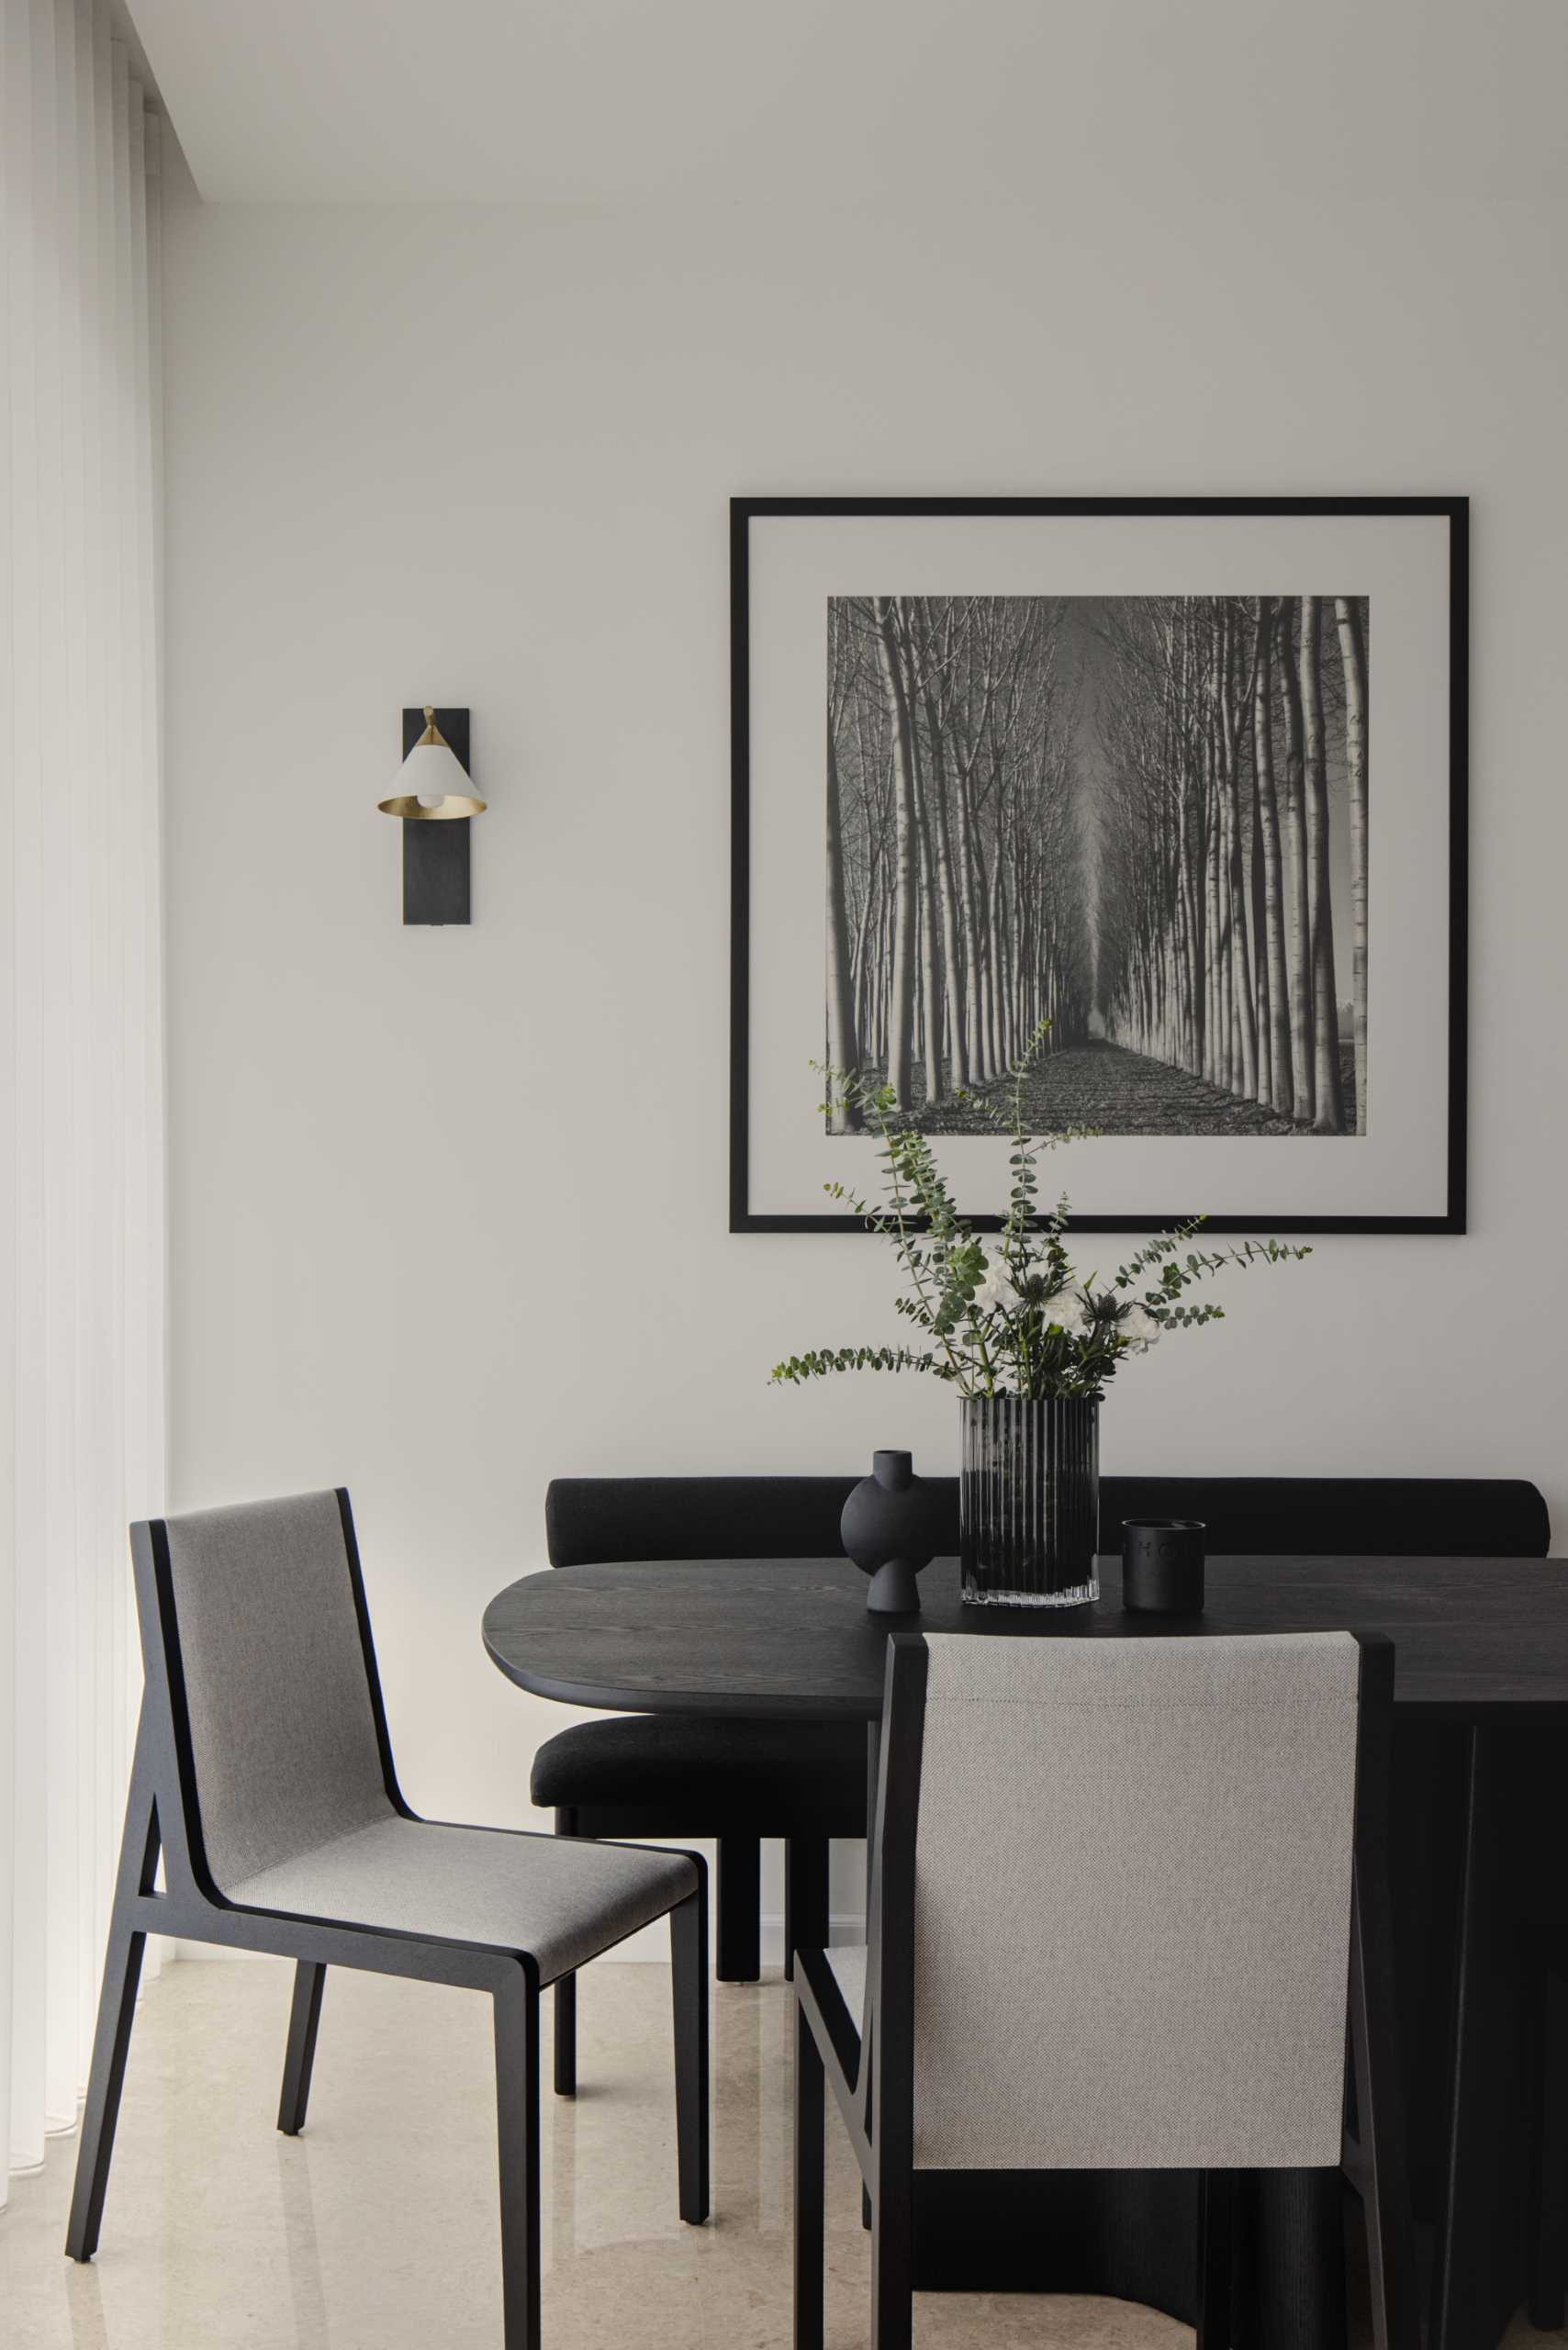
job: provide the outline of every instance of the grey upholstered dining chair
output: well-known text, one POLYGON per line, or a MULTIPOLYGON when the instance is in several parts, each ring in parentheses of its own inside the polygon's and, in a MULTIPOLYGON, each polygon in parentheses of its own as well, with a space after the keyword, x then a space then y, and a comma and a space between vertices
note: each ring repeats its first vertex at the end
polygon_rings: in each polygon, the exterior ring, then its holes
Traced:
POLYGON ((146 1681, 65 2248, 84 2262, 96 2249, 145 1935, 150 1932, 286 1955, 297 1963, 278 2128, 297 2133, 305 2116, 325 1969, 339 1965, 487 1991, 494 2001, 506 2350, 532 2350, 538 2339, 540 2287, 538 2008, 541 1989, 662 1915, 671 1919, 680 2218, 698 2224, 709 2215, 706 1872, 700 1857, 678 1852, 428 1822, 409 1811, 395 1776, 347 1492, 325 1492, 137 1525, 131 1534, 146 1681))
POLYGON ((1377 2350, 1417 2350, 1408 2197, 1391 1996, 1385 1823, 1394 1658, 1391 1644, 1341 1634, 1244 1638, 1097 1639, 896 1635, 890 1642, 868 1945, 796 1953, 796 2350, 822 2350, 824 2074, 841 2108, 871 2201, 873 2350, 906 2350, 911 2341, 915 2178, 926 2171, 1171 2168, 1199 2172, 1199 2350, 1226 2350, 1230 2338, 1230 2199, 1238 2171, 1342 2165, 1365 2210, 1377 2350))

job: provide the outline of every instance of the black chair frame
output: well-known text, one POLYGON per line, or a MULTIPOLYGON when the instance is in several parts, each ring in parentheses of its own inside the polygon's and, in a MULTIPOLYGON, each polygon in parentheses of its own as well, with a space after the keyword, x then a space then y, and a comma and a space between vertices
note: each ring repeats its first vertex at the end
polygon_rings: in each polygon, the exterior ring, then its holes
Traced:
MULTIPOLYGON (((761 1835, 725 1833, 716 1837, 714 1971, 717 1981, 735 1983, 756 1982, 761 1975, 761 1948, 759 1930, 761 1835)), ((826 1833, 808 1837, 797 1833, 785 1837, 784 1973, 792 1977, 792 1953, 799 1942, 821 1947, 828 1937, 830 1839, 826 1833)), ((557 1836, 633 1841, 633 1831, 653 1832, 636 1807, 592 1806, 557 1807, 553 1817, 557 1836)), ((553 1987, 553 2083, 555 2095, 569 2098, 577 2094, 577 1979, 575 1974, 560 1977, 553 1987)), ((864 1823, 844 1825, 835 1831, 847 1839, 864 1833, 864 1823)))
POLYGON ((1558 1942, 1547 1938, 1535 1947, 1534 1989, 1536 2001, 1529 2225, 1528 2311, 1531 2326, 1540 2331, 1561 2331, 1568 2322, 1568 1956, 1558 1942))
MULTIPOLYGON (((823 1950, 798 1949, 795 1973, 795 2350, 822 2350, 823 2336, 824 2186, 824 2086, 831 2087, 858 2163, 872 2217, 872 2350, 911 2350, 913 2266, 914 1873, 927 1663, 924 1639, 904 1632, 890 1638, 883 1718, 884 1742, 874 1841, 864 2018, 858 2030, 823 1950)), ((1419 2350, 1420 2333, 1395 2013, 1388 1865, 1388 1816, 1394 1651, 1383 1636, 1361 1636, 1348 2010, 1348 2058, 1341 2172, 1360 2199, 1366 2225, 1375 2350, 1419 2350)), ((1203 2173, 1198 2201, 1198 2350, 1231 2350, 1234 2172, 1203 2173)))
MULTIPOLYGON (((536 2350, 540 2328, 541 2232, 539 2182, 539 1974, 529 1953, 435 1937, 416 1938, 365 1925, 246 1908, 227 1899, 214 1882, 203 1846, 191 1729, 181 1666, 166 1526, 157 1519, 132 1527, 131 1539, 145 1678, 67 2234, 67 2255, 85 2263, 97 2247, 146 1936, 151 1933, 295 1959, 296 1974, 277 2128, 297 2135, 306 2117, 324 1981, 330 1964, 485 1992, 494 2002, 505 2350, 536 2350)), ((678 2124, 678 2206, 682 2221, 700 2225, 710 2209, 706 1863, 694 1852, 698 1889, 670 1912, 678 2124)), ((397 1782, 348 1495, 337 1496, 386 1792, 397 1811, 415 1820, 397 1782)))

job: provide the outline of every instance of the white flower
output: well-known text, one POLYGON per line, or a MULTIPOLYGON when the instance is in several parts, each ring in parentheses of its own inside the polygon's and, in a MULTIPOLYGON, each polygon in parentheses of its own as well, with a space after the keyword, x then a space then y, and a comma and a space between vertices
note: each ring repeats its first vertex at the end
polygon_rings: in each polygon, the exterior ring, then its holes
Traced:
POLYGON ((1044 1295, 1045 1278, 1037 1272, 1026 1285, 1025 1301, 1041 1315, 1047 1326, 1053 1326, 1070 1333, 1088 1327, 1092 1318, 1081 1294, 1066 1287, 1044 1295))
POLYGON ((1146 1350, 1157 1343, 1161 1334, 1162 1326, 1160 1320, 1142 1305, 1134 1304, 1119 1319, 1116 1326, 1118 1334, 1141 1350, 1146 1350))
POLYGON ((1019 1295, 1004 1260, 994 1257, 987 1260, 985 1274, 973 1297, 972 1304, 976 1312, 1012 1312, 1019 1303, 1019 1295))
POLYGON ((1069 1330, 1076 1328, 1079 1319, 1079 1301, 1070 1292, 1064 1291, 1043 1296, 1036 1286, 1036 1292, 1027 1297, 1026 1304, 1040 1315, 1047 1326, 1055 1326, 1069 1330))
POLYGON ((976 1314, 996 1313, 1013 1317, 1031 1309, 1042 1315, 1044 1322, 1074 1336, 1093 1327, 1093 1314, 1081 1294, 1067 1287, 1045 1295, 1045 1277, 1037 1265, 1025 1270, 1021 1282, 1002 1258, 988 1259, 985 1274, 973 1297, 972 1309, 976 1314))

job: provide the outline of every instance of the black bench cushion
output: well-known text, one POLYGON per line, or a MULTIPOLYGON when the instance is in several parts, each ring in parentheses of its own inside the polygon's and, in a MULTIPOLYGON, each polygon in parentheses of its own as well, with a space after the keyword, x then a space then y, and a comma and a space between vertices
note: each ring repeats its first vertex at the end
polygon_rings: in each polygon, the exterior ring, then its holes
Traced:
MULTIPOLYGON (((1205 1521, 1209 1554, 1541 1557, 1547 1554, 1551 1528, 1545 1502, 1535 1485, 1517 1479, 1105 1477, 1101 1482, 1101 1548, 1119 1550, 1121 1520, 1131 1516, 1183 1516, 1205 1521)), ((550 1562, 559 1566, 622 1560, 839 1556, 838 1520, 854 1476, 557 1479, 545 1497, 550 1562)), ((958 1550, 958 1479, 931 1479, 942 1506, 938 1552, 958 1550)))
POLYGON ((663 1717, 616 1717, 567 1728, 536 1752, 531 1781, 532 1800, 540 1807, 637 1812, 648 1834, 719 1834, 731 1828, 755 1835, 780 1837, 802 1833, 857 1838, 865 1833, 866 1733, 863 1726, 663 1717))
POLYGON ((1493 1479, 1184 1478, 1109 1477, 1102 1481, 1101 1548, 1119 1552, 1121 1520, 1139 1516, 1183 1516, 1203 1518, 1207 1526, 1206 1547, 1211 1555, 1265 1555, 1484 1557, 1545 1557, 1550 1542, 1550 1517, 1540 1490, 1526 1481, 1493 1479))

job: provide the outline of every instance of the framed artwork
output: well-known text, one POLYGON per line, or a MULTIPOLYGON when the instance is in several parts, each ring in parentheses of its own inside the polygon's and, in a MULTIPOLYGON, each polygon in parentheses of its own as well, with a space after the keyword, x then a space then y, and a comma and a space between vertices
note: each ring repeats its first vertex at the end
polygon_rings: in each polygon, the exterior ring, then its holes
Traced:
POLYGON ((733 840, 731 1229, 757 1232, 864 1229, 824 1188, 875 1189, 874 1142, 841 1099, 824 1105, 823 1065, 890 1086, 901 1113, 934 1134, 965 1213, 1005 1203, 1007 1147, 986 1106, 1041 1019, 1051 1027, 1025 1093, 1032 1128, 1090 1130, 1056 1150, 1041 1183, 1069 1192, 1080 1228, 1139 1232, 1203 1210, 1217 1232, 1462 1232, 1465 1227, 1467 500, 1364 498, 738 499, 732 502, 733 840))

